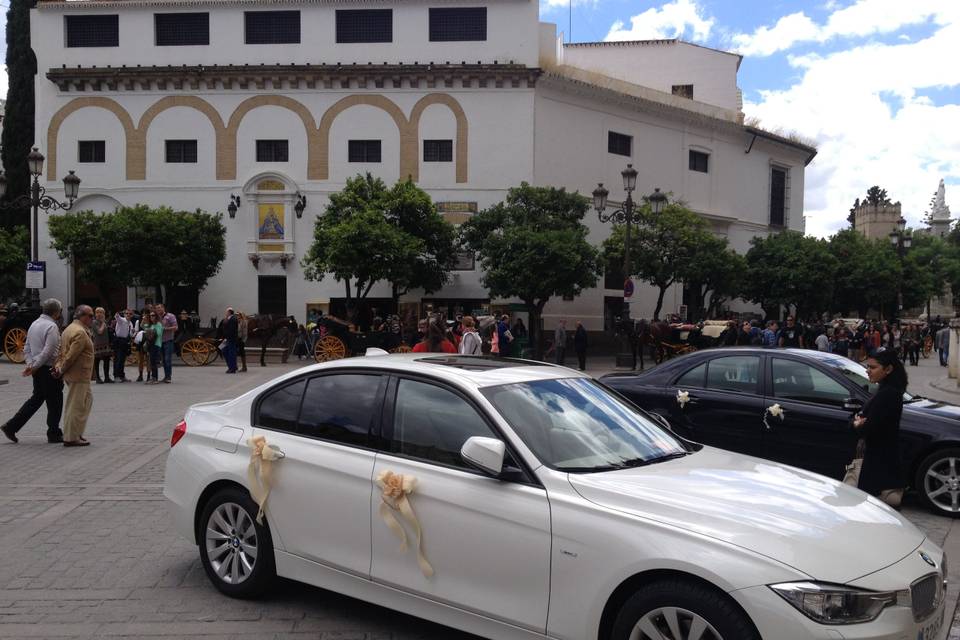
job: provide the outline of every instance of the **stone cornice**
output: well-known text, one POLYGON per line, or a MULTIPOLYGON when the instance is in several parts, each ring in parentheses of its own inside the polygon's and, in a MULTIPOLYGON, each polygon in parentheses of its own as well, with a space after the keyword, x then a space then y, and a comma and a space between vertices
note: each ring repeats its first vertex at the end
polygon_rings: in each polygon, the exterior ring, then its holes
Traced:
MULTIPOLYGON (((257 7, 310 5, 331 6, 376 4, 380 7, 384 4, 384 0, 68 0, 39 0, 36 4, 36 8, 41 11, 50 10, 68 10, 72 11, 88 9, 106 9, 118 10, 141 7, 160 8, 234 7, 238 6, 257 7)), ((394 4, 435 4, 460 3, 462 0, 406 0, 394 4)), ((518 2, 522 0, 497 0, 501 2, 518 2)))
POLYGON ((284 65, 258 65, 74 67, 51 68, 46 75, 62 92, 145 91, 250 90, 333 89, 389 89, 510 88, 533 88, 541 69, 512 64, 411 64, 402 65, 346 64, 288 64, 284 65))

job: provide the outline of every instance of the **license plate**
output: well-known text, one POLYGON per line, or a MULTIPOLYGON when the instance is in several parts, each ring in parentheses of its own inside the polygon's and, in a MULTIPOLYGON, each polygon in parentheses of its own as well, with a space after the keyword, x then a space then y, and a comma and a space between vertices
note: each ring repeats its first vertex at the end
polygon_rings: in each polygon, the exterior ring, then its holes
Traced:
POLYGON ((944 620, 944 609, 942 605, 939 614, 925 626, 922 630, 918 632, 917 640, 937 640, 940 631, 944 620))

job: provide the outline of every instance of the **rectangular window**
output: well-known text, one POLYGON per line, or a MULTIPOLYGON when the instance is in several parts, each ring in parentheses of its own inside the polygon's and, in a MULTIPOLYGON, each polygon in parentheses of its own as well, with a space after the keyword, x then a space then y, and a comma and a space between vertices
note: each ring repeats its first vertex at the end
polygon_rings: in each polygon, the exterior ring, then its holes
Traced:
POLYGON ((256 162, 287 162, 289 157, 288 140, 256 140, 256 162))
POLYGON ((702 152, 691 150, 689 152, 689 170, 704 173, 708 173, 709 159, 709 154, 702 152))
POLYGON ((393 22, 391 9, 377 9, 373 10, 336 10, 336 43, 392 43, 392 32, 393 22))
POLYGON ((197 140, 166 140, 166 163, 197 163, 197 140))
POLYGON ((377 163, 381 162, 381 140, 350 140, 348 147, 348 161, 352 163, 377 163))
POLYGON ((676 96, 685 98, 690 99, 694 99, 694 85, 690 84, 685 85, 672 85, 672 94, 676 96))
POLYGON ((380 393, 382 377, 378 375, 342 374, 322 376, 310 380, 301 406, 298 430, 302 435, 354 446, 368 446, 370 433, 375 421, 380 421, 376 401, 380 393))
POLYGON ((76 47, 119 47, 119 20, 118 15, 65 15, 66 46, 71 48, 76 47))
POLYGON ((154 15, 155 21, 155 41, 157 46, 174 46, 209 45, 209 13, 164 13, 154 15))
POLYGON ((246 44, 288 44, 301 42, 300 11, 249 11, 244 13, 246 44))
POLYGON ((631 136, 610 131, 608 134, 608 152, 610 153, 630 157, 632 152, 632 136, 631 136))
POLYGON ((101 140, 89 141, 78 141, 78 163, 105 163, 105 141, 101 140))
POLYGON ((770 226, 785 227, 786 199, 786 190, 787 174, 786 170, 778 168, 771 168, 770 218, 770 226))
POLYGON ((423 158, 424 162, 452 162, 452 153, 453 147, 452 140, 423 140, 423 158))
POLYGON ((453 41, 485 41, 487 37, 487 16, 486 7, 478 7, 474 8, 429 8, 429 39, 434 42, 453 41))

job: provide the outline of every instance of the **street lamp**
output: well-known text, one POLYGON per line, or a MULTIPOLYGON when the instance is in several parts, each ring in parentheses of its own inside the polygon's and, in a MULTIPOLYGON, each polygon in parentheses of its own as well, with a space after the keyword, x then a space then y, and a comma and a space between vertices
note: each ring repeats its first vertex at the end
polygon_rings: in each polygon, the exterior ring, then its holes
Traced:
MULTIPOLYGON (((899 258, 902 266, 906 255, 912 244, 912 234, 906 232, 906 220, 901 216, 896 223, 895 229, 890 232, 889 239, 899 258)), ((899 315, 903 308, 902 284, 898 284, 897 299, 897 310, 899 315)))
MULTIPOLYGON (((621 324, 623 328, 620 353, 616 356, 616 366, 635 368, 635 360, 632 342, 632 326, 628 294, 632 294, 631 265, 630 249, 631 245, 631 232, 635 219, 636 207, 631 194, 636 188, 637 170, 629 163, 621 173, 626 198, 622 207, 610 212, 606 212, 609 191, 600 183, 592 193, 594 207, 602 224, 610 222, 625 225, 624 266, 624 297, 621 324)), ((657 188, 647 199, 654 214, 661 214, 668 198, 657 188)))
MULTIPOLYGON (((71 170, 63 179, 64 189, 67 202, 61 202, 51 196, 47 195, 44 187, 40 185, 39 178, 43 172, 44 157, 35 146, 27 157, 28 170, 33 177, 30 193, 13 198, 10 202, 0 205, 0 210, 8 210, 28 206, 32 207, 31 232, 31 262, 39 262, 38 233, 38 213, 41 208, 46 212, 53 210, 69 210, 78 196, 81 179, 71 170)), ((0 198, 5 197, 8 181, 4 173, 0 170, 0 198)), ((39 308, 39 290, 34 287, 31 291, 31 306, 39 308)))

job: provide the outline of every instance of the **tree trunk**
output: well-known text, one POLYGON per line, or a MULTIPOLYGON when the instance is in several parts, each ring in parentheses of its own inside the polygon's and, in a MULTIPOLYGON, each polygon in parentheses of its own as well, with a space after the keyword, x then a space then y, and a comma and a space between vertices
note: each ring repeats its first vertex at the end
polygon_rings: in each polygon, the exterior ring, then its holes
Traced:
POLYGON ((543 356, 543 348, 541 336, 542 332, 542 311, 546 304, 547 300, 543 300, 538 303, 525 302, 529 316, 529 325, 528 329, 530 344, 533 350, 533 357, 537 360, 542 360, 543 356))
POLYGON ((667 289, 669 285, 659 288, 659 290, 657 302, 653 316, 653 321, 658 321, 660 312, 662 309, 664 296, 667 289))

